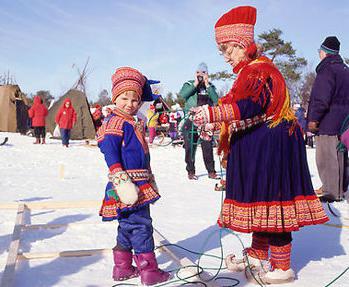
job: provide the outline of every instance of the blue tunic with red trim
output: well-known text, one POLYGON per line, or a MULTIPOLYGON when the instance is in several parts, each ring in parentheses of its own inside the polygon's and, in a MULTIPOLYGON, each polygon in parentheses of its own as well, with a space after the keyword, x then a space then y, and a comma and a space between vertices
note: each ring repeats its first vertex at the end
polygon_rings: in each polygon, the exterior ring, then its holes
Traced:
POLYGON ((110 174, 121 171, 126 171, 133 181, 139 188, 138 200, 134 205, 130 206, 123 204, 117 197, 113 196, 113 185, 109 181, 105 190, 105 195, 102 206, 99 213, 104 221, 118 219, 123 212, 137 210, 142 207, 154 202, 160 198, 150 167, 150 159, 148 146, 144 136, 145 134, 143 121, 137 119, 118 110, 114 110, 110 116, 106 118, 97 133, 97 137, 98 145, 105 158, 110 174))
POLYGON ((305 145, 302 132, 289 106, 288 94, 284 80, 279 72, 273 64, 266 60, 260 60, 243 67, 231 91, 218 107, 209 108, 211 122, 226 122, 230 127, 230 137, 226 179, 226 196, 218 223, 222 226, 241 232, 289 232, 298 230, 302 226, 325 223, 328 219, 319 200, 314 192, 307 162, 305 145))

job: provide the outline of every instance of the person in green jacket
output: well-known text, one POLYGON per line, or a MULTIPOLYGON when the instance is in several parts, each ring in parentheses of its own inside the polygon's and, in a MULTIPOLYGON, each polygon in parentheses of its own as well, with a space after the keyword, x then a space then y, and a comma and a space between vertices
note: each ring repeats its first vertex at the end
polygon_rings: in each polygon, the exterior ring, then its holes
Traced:
MULTIPOLYGON (((191 108, 204 105, 208 105, 212 106, 217 104, 218 100, 218 95, 215 86, 210 83, 208 77, 208 69, 206 63, 201 63, 198 67, 193 80, 185 82, 179 93, 179 94, 185 101, 184 111, 188 113, 191 108)), ((197 131, 197 127, 188 119, 184 124, 182 130, 184 140, 185 154, 186 169, 188 173, 188 178, 196 180, 199 178, 195 174, 195 156, 199 135, 197 131)), ((207 169, 209 178, 217 179, 217 175, 215 170, 213 152, 212 140, 201 139, 201 144, 204 161, 206 169, 207 169)))

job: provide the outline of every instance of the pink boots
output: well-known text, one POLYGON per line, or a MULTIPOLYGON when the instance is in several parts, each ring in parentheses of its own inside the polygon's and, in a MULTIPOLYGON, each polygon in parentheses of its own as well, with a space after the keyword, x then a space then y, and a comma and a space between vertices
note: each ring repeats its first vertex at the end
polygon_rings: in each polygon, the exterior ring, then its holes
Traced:
POLYGON ((136 255, 134 255, 134 258, 141 277, 141 283, 144 285, 149 286, 157 284, 163 282, 167 281, 170 277, 170 273, 163 271, 158 268, 158 266, 154 252, 150 252, 148 253, 144 253, 136 255))
POLYGON ((121 281, 136 277, 139 275, 138 270, 133 266, 132 265, 132 253, 128 251, 118 250, 113 250, 114 263, 115 263, 113 270, 113 279, 116 281, 121 281))

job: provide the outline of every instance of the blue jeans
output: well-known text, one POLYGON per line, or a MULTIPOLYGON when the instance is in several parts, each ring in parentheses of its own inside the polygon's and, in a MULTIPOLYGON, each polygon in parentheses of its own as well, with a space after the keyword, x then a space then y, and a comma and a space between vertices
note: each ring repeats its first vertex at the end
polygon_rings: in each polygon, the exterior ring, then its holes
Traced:
POLYGON ((119 224, 118 228, 117 241, 117 245, 123 249, 134 250, 135 254, 138 254, 152 252, 154 251, 154 246, 153 233, 152 220, 150 214, 150 209, 149 205, 148 205, 138 210, 129 212, 124 212, 118 220, 119 224))
POLYGON ((70 135, 70 131, 72 130, 68 129, 61 128, 60 130, 61 134, 62 142, 63 145, 68 145, 69 143, 70 135))

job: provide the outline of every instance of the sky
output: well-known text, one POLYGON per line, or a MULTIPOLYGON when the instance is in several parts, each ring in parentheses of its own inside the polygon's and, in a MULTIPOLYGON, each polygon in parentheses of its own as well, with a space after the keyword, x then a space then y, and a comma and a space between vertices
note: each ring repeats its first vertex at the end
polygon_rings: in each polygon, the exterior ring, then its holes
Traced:
POLYGON ((326 0, 194 0, 105 0, 101 1, 83 0, 0 0, 0 74, 10 71, 23 92, 30 94, 40 90, 48 90, 57 98, 73 86, 79 76, 77 68, 82 69, 89 58, 87 83, 87 95, 90 100, 96 100, 99 92, 105 88, 110 94, 111 84, 111 76, 118 66, 130 66, 138 69, 149 78, 160 80, 162 84, 162 94, 169 92, 177 93, 185 81, 192 79, 199 63, 206 62, 210 73, 231 69, 218 52, 214 37, 214 26, 219 17, 232 8, 242 5, 251 5, 257 7, 257 22, 255 28, 255 39, 260 33, 276 28, 283 30, 283 40, 291 41, 299 56, 305 57, 309 63, 308 70, 314 70, 319 61, 317 50, 326 36, 336 35, 341 42, 341 54, 349 58, 349 35, 347 31, 349 24, 349 2, 345 0, 330 1, 326 0))

